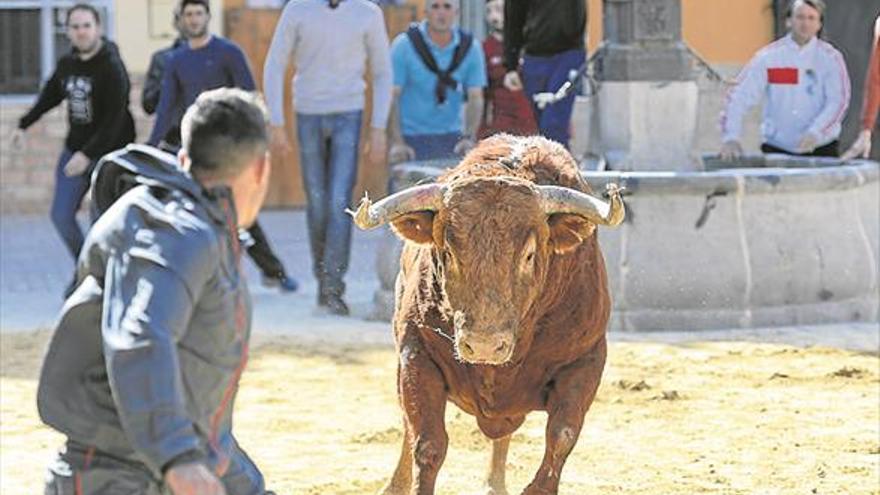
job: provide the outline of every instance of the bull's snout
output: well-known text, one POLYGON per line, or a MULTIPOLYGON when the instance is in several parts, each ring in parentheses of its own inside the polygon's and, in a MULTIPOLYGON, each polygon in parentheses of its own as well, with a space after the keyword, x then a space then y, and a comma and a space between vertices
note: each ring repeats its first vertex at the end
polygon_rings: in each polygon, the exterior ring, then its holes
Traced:
POLYGON ((460 357, 467 362, 478 364, 492 364, 494 365, 506 363, 511 357, 513 352, 513 338, 511 334, 498 332, 490 333, 479 333, 470 332, 460 334, 457 339, 457 345, 460 357))

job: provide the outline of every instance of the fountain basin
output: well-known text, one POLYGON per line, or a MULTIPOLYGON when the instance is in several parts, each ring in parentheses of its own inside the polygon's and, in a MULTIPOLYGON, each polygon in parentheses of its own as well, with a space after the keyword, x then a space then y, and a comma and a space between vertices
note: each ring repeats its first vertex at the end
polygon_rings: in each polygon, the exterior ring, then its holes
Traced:
MULTIPOLYGON (((606 262, 614 308, 610 330, 686 330, 780 326, 845 322, 877 322, 880 304, 878 265, 880 258, 880 163, 771 155, 749 156, 730 164, 704 156, 705 172, 583 171, 583 176, 595 190, 603 190, 605 183, 614 182, 626 187, 627 220, 617 229, 599 228, 599 236, 606 262)), ((401 243, 388 231, 377 263, 381 286, 375 297, 377 316, 389 318, 393 311, 393 291, 401 243)), ((434 179, 454 162, 409 162, 393 167, 391 182, 393 191, 434 179)))

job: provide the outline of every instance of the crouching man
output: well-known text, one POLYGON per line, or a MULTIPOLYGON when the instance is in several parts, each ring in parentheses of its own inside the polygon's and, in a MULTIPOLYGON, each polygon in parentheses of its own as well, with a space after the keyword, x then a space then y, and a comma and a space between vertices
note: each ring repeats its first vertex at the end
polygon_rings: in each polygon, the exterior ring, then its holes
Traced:
POLYGON ((187 111, 182 123, 181 172, 173 162, 173 157, 148 147, 133 145, 104 157, 94 178, 94 200, 103 213, 89 233, 78 261, 76 288, 66 301, 42 367, 37 399, 40 416, 45 423, 67 436, 66 446, 50 468, 45 494, 266 495, 262 474, 237 443, 231 432, 233 407, 239 380, 247 360, 251 318, 248 290, 239 266, 241 251, 237 231, 252 225, 264 200, 270 172, 265 108, 256 95, 237 89, 220 89, 203 93, 187 111))

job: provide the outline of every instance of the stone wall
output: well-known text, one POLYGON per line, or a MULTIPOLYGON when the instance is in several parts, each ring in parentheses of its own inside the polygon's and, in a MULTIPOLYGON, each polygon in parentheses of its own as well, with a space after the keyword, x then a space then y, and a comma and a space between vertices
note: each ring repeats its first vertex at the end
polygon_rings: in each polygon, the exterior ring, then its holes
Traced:
MULTIPOLYGON (((46 114, 26 132, 25 146, 20 151, 12 148, 9 137, 17 126, 19 118, 30 108, 34 101, 30 96, 0 99, 0 214, 47 213, 52 200, 55 168, 67 131, 66 104, 61 105, 46 114)), ((140 106, 140 97, 143 77, 135 74, 132 78, 132 85, 130 109, 135 117, 138 141, 145 141, 152 127, 153 118, 144 114, 140 106)))

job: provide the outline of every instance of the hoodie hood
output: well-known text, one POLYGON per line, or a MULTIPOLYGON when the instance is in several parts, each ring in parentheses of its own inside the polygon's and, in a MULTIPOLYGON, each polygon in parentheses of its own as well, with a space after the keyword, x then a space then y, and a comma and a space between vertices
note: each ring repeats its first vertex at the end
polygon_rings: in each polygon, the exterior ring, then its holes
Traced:
POLYGON ((193 177, 178 166, 176 156, 153 147, 140 144, 131 144, 123 148, 112 152, 102 158, 97 165, 92 175, 92 183, 93 199, 98 215, 102 214, 118 199, 129 190, 138 185, 144 185, 150 187, 182 192, 203 206, 214 220, 224 223, 228 219, 221 203, 232 202, 231 190, 227 187, 217 187, 207 191, 193 177))

